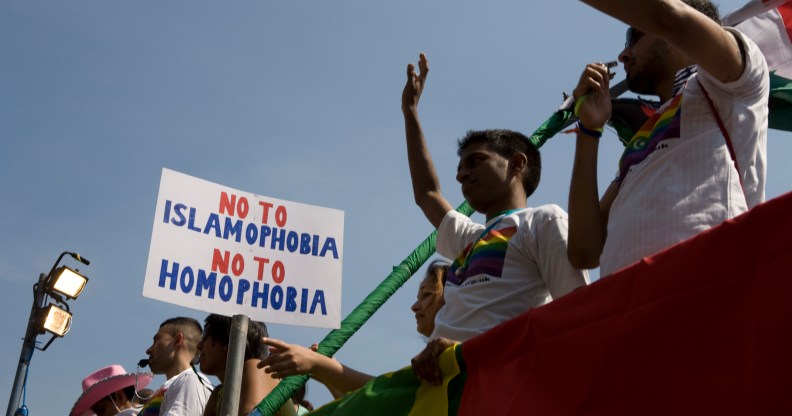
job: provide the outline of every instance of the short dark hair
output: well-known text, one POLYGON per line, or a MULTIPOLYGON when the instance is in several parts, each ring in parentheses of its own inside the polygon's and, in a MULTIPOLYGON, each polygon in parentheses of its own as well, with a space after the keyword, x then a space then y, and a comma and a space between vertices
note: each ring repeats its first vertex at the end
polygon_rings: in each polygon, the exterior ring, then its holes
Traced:
MULTIPOLYGON (((248 326, 246 345, 244 360, 257 358, 262 359, 266 357, 267 353, 266 345, 262 341, 262 337, 268 337, 267 327, 264 323, 250 320, 248 326)), ((215 314, 210 314, 205 318, 204 331, 204 336, 211 336, 214 340, 227 347, 230 341, 230 335, 232 319, 231 317, 215 314)))
POLYGON ((700 12, 719 24, 722 24, 719 13, 718 6, 713 3, 709 0, 682 0, 684 3, 700 12))
POLYGON ((458 156, 461 156, 465 148, 473 143, 485 142, 493 151, 506 158, 510 158, 517 153, 522 153, 526 155, 527 159, 527 172, 523 177, 523 187, 527 197, 531 196, 538 186, 541 176, 541 156, 537 147, 525 136, 518 132, 502 129, 493 129, 489 130, 471 130, 462 138, 458 140, 458 156))
POLYGON ((202 329, 200 322, 193 318, 185 317, 176 317, 165 320, 160 326, 160 330, 168 325, 173 327, 170 332, 174 335, 179 331, 183 334, 188 345, 192 351, 197 351, 197 345, 200 340, 202 329))

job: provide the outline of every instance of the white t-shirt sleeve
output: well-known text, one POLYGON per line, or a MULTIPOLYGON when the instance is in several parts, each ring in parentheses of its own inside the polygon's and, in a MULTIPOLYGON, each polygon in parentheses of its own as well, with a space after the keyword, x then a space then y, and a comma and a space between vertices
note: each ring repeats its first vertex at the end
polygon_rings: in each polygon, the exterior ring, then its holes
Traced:
POLYGON ((568 235, 568 221, 566 217, 561 215, 551 215, 538 221, 534 224, 535 230, 535 255, 539 268, 541 276, 551 296, 556 299, 570 292, 579 287, 587 285, 589 281, 588 272, 574 268, 569 262, 567 255, 568 235))
MULTIPOLYGON (((751 40, 738 30, 733 28, 726 28, 743 47, 744 55, 744 68, 743 72, 736 80, 728 82, 723 82, 715 78, 705 71, 699 68, 699 74, 700 80, 709 91, 717 90, 735 97, 756 97, 763 96, 769 88, 769 84, 763 81, 769 76, 769 71, 764 56, 758 46, 751 40)), ((715 100, 717 107, 719 101, 715 100)))
POLYGON ((451 260, 452 261, 460 255, 467 245, 477 237, 483 231, 485 227, 479 224, 474 223, 470 218, 456 211, 451 210, 444 217, 438 230, 436 242, 436 249, 438 254, 451 260))

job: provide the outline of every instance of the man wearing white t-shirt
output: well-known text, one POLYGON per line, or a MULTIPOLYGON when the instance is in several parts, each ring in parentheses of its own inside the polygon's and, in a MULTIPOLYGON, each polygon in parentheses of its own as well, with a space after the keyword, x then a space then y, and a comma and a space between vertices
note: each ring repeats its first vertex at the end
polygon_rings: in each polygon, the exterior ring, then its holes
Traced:
POLYGON ((439 310, 435 320, 435 329, 426 348, 413 359, 413 369, 418 377, 437 385, 442 378, 437 363, 438 354, 455 341, 464 341, 526 311, 566 294, 587 283, 587 273, 574 268, 567 259, 567 214, 555 204, 528 208, 527 199, 538 186, 541 170, 541 161, 538 149, 522 134, 506 130, 470 131, 459 143, 459 161, 457 176, 464 196, 473 208, 487 217, 486 225, 476 224, 469 218, 456 212, 443 196, 425 141, 418 117, 417 105, 425 83, 428 67, 426 56, 421 54, 419 63, 420 74, 416 73, 412 64, 408 65, 407 82, 401 99, 405 123, 408 159, 415 199, 427 218, 438 230, 436 246, 438 253, 453 260, 444 289, 445 305, 439 310))
POLYGON ((579 118, 576 150, 569 202, 569 257, 572 264, 582 268, 600 267, 601 276, 605 276, 740 214, 764 201, 769 81, 766 62, 758 47, 738 30, 721 27, 716 7, 708 0, 583 0, 597 9, 629 24, 626 44, 618 59, 624 64, 629 89, 639 94, 658 95, 662 104, 630 141, 621 159, 617 178, 599 199, 597 184, 598 139, 611 113, 608 69, 602 64, 588 64, 574 92, 579 118))
POLYGON ((208 380, 197 372, 192 364, 198 352, 197 347, 202 335, 202 327, 198 321, 192 318, 178 317, 164 321, 153 338, 153 342, 146 352, 149 356, 149 366, 154 374, 165 374, 167 379, 141 411, 140 416, 198 416, 203 415, 205 406, 211 391, 211 385, 208 380))

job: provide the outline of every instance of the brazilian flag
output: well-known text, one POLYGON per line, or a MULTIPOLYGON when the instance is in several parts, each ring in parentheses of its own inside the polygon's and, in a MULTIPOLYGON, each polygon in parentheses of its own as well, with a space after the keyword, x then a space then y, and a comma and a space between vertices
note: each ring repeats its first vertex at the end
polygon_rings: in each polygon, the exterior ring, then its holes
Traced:
POLYGON ((429 415, 457 415, 466 377, 460 343, 440 353, 439 362, 444 377, 442 385, 434 386, 416 378, 410 365, 397 371, 380 375, 358 390, 350 393, 314 411, 310 415, 360 415, 371 414, 374 410, 377 415, 406 415, 410 416, 429 415))

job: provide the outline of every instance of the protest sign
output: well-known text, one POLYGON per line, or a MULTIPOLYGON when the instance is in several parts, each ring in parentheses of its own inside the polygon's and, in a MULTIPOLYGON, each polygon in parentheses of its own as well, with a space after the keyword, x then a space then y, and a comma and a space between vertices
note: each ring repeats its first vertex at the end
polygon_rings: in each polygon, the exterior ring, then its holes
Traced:
POLYGON ((297 203, 240 191, 163 168, 142 296, 203 311, 227 315, 244 314, 252 319, 266 322, 328 328, 338 328, 340 321, 344 211, 297 203))

